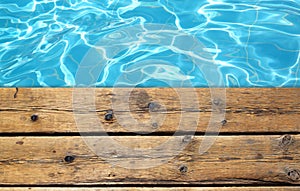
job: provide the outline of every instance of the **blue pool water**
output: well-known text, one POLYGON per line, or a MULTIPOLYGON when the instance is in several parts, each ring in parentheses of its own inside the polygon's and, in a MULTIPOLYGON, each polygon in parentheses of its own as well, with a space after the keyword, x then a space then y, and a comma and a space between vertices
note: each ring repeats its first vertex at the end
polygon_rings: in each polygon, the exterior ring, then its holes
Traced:
POLYGON ((207 78, 220 78, 223 83, 213 83, 217 85, 231 87, 300 87, 300 0, 196 0, 100 0, 0 0, 0 86, 70 86, 89 85, 106 86, 186 86, 190 85, 200 87, 210 86, 207 78))

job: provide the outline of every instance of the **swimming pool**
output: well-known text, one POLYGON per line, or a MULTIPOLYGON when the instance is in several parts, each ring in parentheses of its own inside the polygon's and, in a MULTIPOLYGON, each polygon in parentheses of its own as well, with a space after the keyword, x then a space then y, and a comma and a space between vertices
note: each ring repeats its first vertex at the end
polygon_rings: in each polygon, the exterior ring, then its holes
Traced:
POLYGON ((161 0, 130 0, 119 1, 109 0, 103 1, 93 0, 3 0, 0 3, 0 86, 66 86, 95 85, 100 87, 123 86, 159 87, 172 86, 187 86, 204 87, 208 86, 205 69, 213 65, 213 73, 217 74, 223 81, 226 87, 300 87, 300 4, 299 0, 264 1, 236 0, 175 1, 161 0), (128 46, 115 52, 113 48, 109 50, 114 54, 102 61, 98 57, 110 47, 118 48, 118 40, 128 46), (201 60, 194 61, 190 56, 196 51, 198 56, 203 56, 210 61, 204 64, 201 60), (92 79, 86 83, 78 82, 78 72, 83 78, 92 79), (177 45, 173 38, 183 34, 184 38, 179 39, 177 45), (98 61, 86 63, 88 59, 98 61), (97 53, 98 55, 91 54, 91 50, 97 53), (197 47, 193 49, 184 49, 188 47, 197 47), (101 70, 94 69, 100 66, 101 70))

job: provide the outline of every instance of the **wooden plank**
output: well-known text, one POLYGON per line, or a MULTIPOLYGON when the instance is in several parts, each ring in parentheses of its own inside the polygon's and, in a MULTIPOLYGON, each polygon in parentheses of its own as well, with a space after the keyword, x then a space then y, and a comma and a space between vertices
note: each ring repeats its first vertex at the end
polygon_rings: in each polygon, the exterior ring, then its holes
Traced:
POLYGON ((270 185, 285 183, 292 184, 299 184, 300 180, 300 135, 286 135, 282 137, 278 136, 219 136, 211 148, 205 153, 201 155, 197 152, 204 137, 196 136, 189 141, 185 137, 177 136, 173 147, 162 150, 158 149, 155 155, 148 154, 141 156, 130 153, 123 153, 114 149, 107 151, 100 158, 83 142, 95 138, 103 145, 107 147, 104 143, 108 143, 112 140, 118 141, 119 144, 130 148, 140 149, 145 148, 150 149, 164 142, 171 137, 165 136, 144 136, 98 137, 0 137, 0 185, 57 185, 61 184, 74 185, 96 185, 119 184, 137 184, 141 185, 154 184, 158 185, 163 184, 194 184, 199 185, 214 184, 237 185, 235 184, 249 185, 253 184, 270 185), (162 162, 159 166, 143 169, 131 169, 120 167, 114 163, 118 161, 127 162, 133 167, 139 164, 147 165, 162 162), (190 143, 184 150, 172 158, 173 151, 186 142, 190 143), (64 161, 65 156, 73 156, 75 160, 64 161))
MULTIPOLYGON (((95 116, 98 117, 106 132, 124 132, 137 131, 150 132, 154 131, 159 132, 175 132, 178 128, 180 121, 184 120, 187 127, 197 127, 196 132, 205 132, 212 113, 212 99, 210 95, 210 90, 205 88, 191 89, 180 89, 187 95, 193 95, 194 90, 198 96, 199 107, 195 110, 192 105, 189 109, 190 102, 186 100, 181 102, 176 93, 177 89, 165 88, 140 88, 134 89, 129 100, 129 110, 125 107, 127 102, 121 100, 127 90, 125 88, 123 93, 121 88, 117 90, 109 88, 95 88, 96 102, 96 107, 93 112, 92 102, 84 100, 84 95, 81 100, 85 108, 90 108, 92 113, 96 112, 95 116), (114 108, 115 119, 112 121, 105 121, 104 118, 106 111, 112 109, 111 101, 119 103, 114 108), (148 104, 153 102, 158 103, 165 109, 149 112, 148 104), (139 123, 134 123, 130 120, 126 120, 132 117, 139 123), (152 116, 156 116, 154 122, 149 120, 152 116)), ((226 124, 221 128, 221 132, 258 132, 262 133, 267 132, 300 132, 300 88, 283 88, 279 89, 273 88, 230 88, 226 90, 226 124)), ((19 88, 17 95, 15 88, 0 88, 0 132, 5 133, 36 132, 78 132, 74 116, 72 102, 73 88, 19 88), (32 114, 36 114, 40 117, 36 122, 32 122, 30 118, 32 114)), ((83 129, 87 132, 104 132, 90 120, 90 113, 86 113, 87 117, 81 119, 86 120, 83 129)), ((80 89, 84 94, 86 89, 80 89)), ((220 123, 224 122, 220 117, 220 123)), ((223 105, 222 101, 217 104, 223 105)))
POLYGON ((147 191, 200 191, 240 191, 238 190, 245 191, 287 191, 299 191, 300 187, 289 186, 281 187, 283 186, 279 187, 154 187, 150 188, 146 187, 128 187, 124 188, 116 187, 94 187, 90 188, 70 187, 72 188, 60 187, 30 187, 24 188, 26 187, 20 187, 0 188, 0 190, 7 191, 19 191, 24 190, 39 191, 94 191, 128 191, 126 190, 135 191, 140 191, 138 190, 147 191))

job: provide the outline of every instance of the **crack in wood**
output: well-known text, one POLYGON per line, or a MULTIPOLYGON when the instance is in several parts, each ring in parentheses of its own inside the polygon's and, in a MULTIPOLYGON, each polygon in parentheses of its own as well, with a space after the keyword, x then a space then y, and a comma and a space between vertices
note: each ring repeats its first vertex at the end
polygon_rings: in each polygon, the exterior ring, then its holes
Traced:
POLYGON ((16 87, 16 91, 14 95, 14 98, 17 98, 17 94, 19 89, 17 88, 19 87, 16 87))

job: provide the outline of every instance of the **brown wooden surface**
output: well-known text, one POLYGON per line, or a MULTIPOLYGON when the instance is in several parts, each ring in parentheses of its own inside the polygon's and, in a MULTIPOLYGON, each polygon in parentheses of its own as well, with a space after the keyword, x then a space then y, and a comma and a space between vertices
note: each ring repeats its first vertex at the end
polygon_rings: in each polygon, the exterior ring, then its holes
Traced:
POLYGON ((13 186, 2 190, 85 190, 84 186, 96 186, 86 190, 230 190, 299 190, 300 178, 300 88, 232 88, 226 89, 226 100, 222 100, 220 96, 212 99, 209 88, 188 89, 152 88, 135 88, 129 100, 129 108, 126 109, 125 91, 108 88, 95 88, 95 108, 92 107, 93 102, 85 97, 89 89, 75 89, 80 90, 79 101, 90 111, 81 113, 84 130, 77 128, 74 116, 73 99, 73 88, 18 88, 0 88, 0 186, 13 186), (96 155, 84 141, 94 138, 107 142, 98 142, 103 145, 112 139, 129 148, 152 148, 168 140, 178 128, 180 120, 188 127, 197 127, 195 136, 191 140, 185 136, 175 136, 174 147, 163 150, 158 150, 156 157, 146 155, 145 157, 131 154, 127 155, 115 151, 107 152, 104 157, 96 155), (225 117, 216 122, 220 125, 222 120, 226 120, 220 131, 221 135, 217 137, 216 141, 210 149, 201 156, 198 152, 211 116, 212 111, 221 112, 220 107, 226 103, 225 117), (165 161, 162 165, 146 169, 126 169, 110 163, 105 156, 116 161, 124 159, 132 164, 143 163, 146 159, 155 164, 159 161, 165 161), (106 137, 101 134, 88 134, 93 136, 80 136, 77 132, 102 132, 91 118, 90 114, 96 114, 96 119, 103 123, 105 132, 115 133, 111 137, 106 137), (198 102, 199 106, 195 108, 192 101, 185 99, 181 103, 176 91, 180 91, 198 102), (185 149, 169 161, 169 157, 177 145, 187 145, 185 149), (114 117, 113 121, 105 121, 104 117, 109 109, 113 109, 114 117), (137 136, 133 133, 127 134, 136 129, 148 133, 153 131, 157 134, 144 134, 137 136), (161 123, 154 126, 152 122, 147 122, 152 116, 157 116, 161 123), (138 184, 141 187, 115 188, 104 187, 128 185, 138 184), (150 112, 148 103, 158 103, 159 107, 150 112), (64 161, 65 156, 74 156, 75 160, 70 163, 64 161), (134 124, 130 121, 131 117, 147 125, 134 124), (33 122, 30 118, 34 114, 38 115, 38 120, 33 122), (19 186, 45 186, 41 188, 17 187, 19 186), (48 187, 47 186, 74 186, 70 188, 48 187), (180 171, 181 166, 188 167, 186 172, 180 171), (116 107, 112 107, 111 102, 117 103, 116 107), (198 97, 189 96, 196 92, 198 97), (258 185, 271 187, 257 188, 258 185), (188 184, 196 187, 183 187, 188 184), (195 116, 200 120, 196 124, 195 116), (214 185, 220 187, 202 187, 214 185), (212 103, 217 99, 218 104, 212 103), (222 185, 230 186, 225 189, 222 185))
MULTIPOLYGON (((300 128, 300 88, 264 89, 259 89, 231 88, 226 90, 226 113, 225 117, 228 122, 221 128, 221 132, 241 133, 242 132, 256 132, 260 133, 271 132, 299 132, 300 128)), ((185 115, 185 124, 192 127, 197 126, 197 132, 205 132, 209 121, 211 117, 212 106, 211 102, 210 90, 205 88, 197 89, 185 89, 187 95, 192 94, 191 91, 196 91, 198 96, 199 110, 191 111, 187 108, 181 108, 179 99, 174 89, 162 88, 135 89, 131 95, 130 100, 130 110, 118 111, 118 108, 124 108, 121 103, 115 108, 116 118, 113 122, 108 122, 104 120, 104 116, 107 110, 112 109, 111 100, 116 99, 112 88, 96 89, 96 111, 99 119, 103 124, 106 132, 128 132, 129 130, 123 127, 127 120, 122 120, 121 125, 117 119, 125 119, 133 117, 138 121, 145 122, 151 117, 147 106, 151 101, 155 101, 166 107, 166 111, 155 111, 155 115, 162 115, 164 118, 163 122, 159 124, 157 128, 151 128, 150 122, 146 122, 150 125, 144 128, 136 124, 129 123, 130 128, 148 132, 173 132, 177 130, 179 122, 182 118, 181 113, 182 111, 191 113, 191 115, 185 115), (197 125, 195 118, 195 111, 199 120, 197 125)), ((14 98, 17 89, 11 88, 2 88, 0 91, 0 132, 5 133, 40 132, 78 132, 73 112, 72 101, 73 88, 19 88, 18 92, 14 98), (33 123, 30 119, 31 114, 39 114, 39 120, 33 123)), ((95 124, 91 124, 87 119, 85 130, 87 132, 102 132, 95 124)), ((91 108, 89 101, 82 101, 87 108, 91 108)))
MULTIPOLYGON (((0 168, 0 180, 1 184, 15 185, 24 184, 69 184, 73 185, 114 184, 138 184, 142 185, 149 184, 257 184, 276 184, 280 183, 299 184, 300 162, 300 135, 294 135, 288 139, 278 136, 219 136, 213 146, 203 155, 198 155, 198 149, 202 140, 202 136, 195 136, 186 149, 173 159, 168 162, 165 157, 173 150, 163 150, 157 158, 153 157, 153 162, 157 159, 162 160, 166 160, 164 164, 153 168, 145 169, 126 169, 111 164, 101 157, 97 157, 83 141, 82 137, 4 137, 0 138, 0 151, 1 155, 0 168), (71 163, 64 162, 65 155, 72 155, 76 159, 71 163), (179 169, 181 165, 185 165, 188 169, 186 173, 182 173, 179 169)), ((119 136, 115 137, 99 137, 99 139, 113 139, 117 141, 121 144, 136 148, 151 148, 165 141, 169 137, 161 136, 148 136, 144 137, 138 136, 119 136)), ((113 150, 104 156, 117 160, 127 160, 134 164, 145 160, 140 156, 123 155, 113 150)), ((180 142, 184 137, 177 137, 180 142)), ((87 139, 92 137, 84 137, 87 139)))

